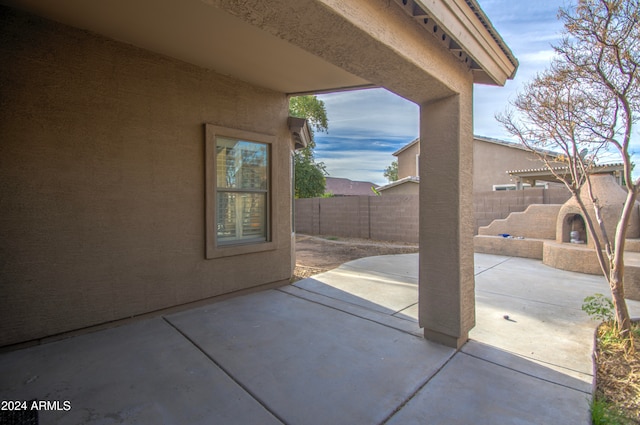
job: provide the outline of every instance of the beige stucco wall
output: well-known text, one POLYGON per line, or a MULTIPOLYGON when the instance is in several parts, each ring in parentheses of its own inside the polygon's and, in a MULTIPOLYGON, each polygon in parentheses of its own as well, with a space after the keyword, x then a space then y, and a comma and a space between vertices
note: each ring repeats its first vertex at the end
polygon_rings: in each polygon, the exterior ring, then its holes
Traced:
MULTIPOLYGON (((3 228, 9 235, 0 246, 11 307, 2 313, 4 343, 115 319, 271 281, 284 281, 291 271, 290 187, 286 97, 281 94, 350 87, 354 79, 342 72, 338 82, 328 83, 322 71, 295 90, 282 89, 281 65, 264 84, 277 92, 260 89, 210 72, 77 31, 4 12, 1 33, 3 68, 3 139, 12 140, 4 145, 2 198, 3 228), (261 253, 204 261, 203 122, 275 136, 272 215, 274 220, 275 249, 261 253)), ((241 1, 212 0, 205 2, 252 27, 246 30, 260 40, 265 32, 276 38, 271 58, 313 55, 322 63, 354 75, 356 83, 383 87, 416 103, 421 108, 421 146, 424 156, 419 166, 425 183, 420 187, 420 323, 427 337, 460 348, 474 322, 472 167, 472 105, 474 81, 502 84, 518 67, 470 8, 450 9, 454 2, 440 1, 424 7, 435 22, 416 21, 412 2, 377 0, 257 0, 241 1), (448 49, 460 44, 483 68, 472 70, 459 53, 448 49), (451 34, 439 34, 438 19, 451 34)), ((192 25, 165 25, 155 12, 143 17, 116 6, 115 22, 134 22, 132 34, 120 36, 91 9, 75 14, 77 4, 65 19, 62 6, 52 5, 44 15, 86 28, 231 75, 246 74, 244 81, 264 81, 262 67, 238 67, 235 59, 205 43, 209 20, 192 25), (152 23, 150 31, 136 27, 136 22, 152 23), (196 43, 195 56, 183 57, 196 43)), ((175 14, 182 16, 185 7, 173 2, 175 14)), ((241 46, 230 46, 239 53, 246 53, 241 46)))
MULTIPOLYGON (((511 170, 539 168, 544 164, 533 154, 521 149, 475 139, 473 145, 473 160, 475 165, 473 174, 474 186, 474 192, 490 191, 495 189, 493 185, 516 184, 505 171, 511 170)), ((417 176, 416 157, 420 152, 420 144, 416 143, 402 151, 397 155, 399 179, 409 176, 417 176)))
POLYGON ((493 190, 493 185, 512 184, 516 184, 505 171, 524 169, 539 168, 544 165, 534 154, 520 149, 476 140, 474 143, 474 164, 476 164, 474 171, 474 192, 487 191, 493 190))
POLYGON ((398 169, 398 179, 411 176, 418 176, 417 163, 416 159, 420 152, 420 143, 416 143, 401 152, 397 155, 398 169))
POLYGON ((3 65, 0 74, 0 200, 0 268, 3 300, 0 312, 0 346, 47 336, 277 281, 286 281, 291 275, 290 158, 286 96, 75 29, 3 8, 0 14, 0 55, 3 65), (265 252, 205 260, 205 205, 204 170, 205 122, 277 136, 273 151, 272 233, 277 249, 265 252))
POLYGON ((382 196, 397 195, 419 195, 419 183, 412 181, 408 181, 389 188, 381 192, 382 196))

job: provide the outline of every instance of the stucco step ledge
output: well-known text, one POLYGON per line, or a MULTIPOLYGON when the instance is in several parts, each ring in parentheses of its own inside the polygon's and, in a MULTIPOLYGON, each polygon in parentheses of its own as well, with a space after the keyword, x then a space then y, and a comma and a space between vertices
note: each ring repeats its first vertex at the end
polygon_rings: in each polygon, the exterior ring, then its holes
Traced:
POLYGON ((483 253, 490 254, 511 256, 529 258, 543 260, 543 249, 544 243, 548 240, 535 238, 516 238, 499 236, 483 235, 476 235, 474 238, 474 251, 477 253, 483 253))
POLYGON ((626 239, 625 246, 625 251, 628 252, 639 252, 640 254, 640 238, 629 238, 631 239, 626 239))
MULTIPOLYGON (((583 245, 578 245, 566 243, 560 243, 553 241, 545 241, 543 252, 543 264, 559 269, 581 273, 597 275, 603 275, 594 249, 583 245)), ((625 298, 640 301, 640 253, 627 250, 625 252, 625 275, 624 279, 625 293, 625 298)))

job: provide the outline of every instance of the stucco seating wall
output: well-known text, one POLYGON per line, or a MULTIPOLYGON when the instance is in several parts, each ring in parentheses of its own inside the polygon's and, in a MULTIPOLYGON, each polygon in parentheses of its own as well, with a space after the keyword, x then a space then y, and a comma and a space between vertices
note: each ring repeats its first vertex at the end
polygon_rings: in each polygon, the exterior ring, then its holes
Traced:
POLYGON ((506 238, 501 236, 481 235, 474 236, 474 249, 476 253, 483 253, 490 254, 511 256, 529 258, 542 260, 543 256, 543 249, 544 239, 528 238, 521 239, 513 238, 506 238))
MULTIPOLYGON (((550 241, 544 241, 543 263, 548 266, 563 270, 596 275, 602 275, 602 271, 599 265, 595 251, 591 248, 584 245, 561 243, 550 241)), ((635 300, 640 300, 640 253, 627 250, 625 250, 625 298, 635 300)))
POLYGON ((541 239, 555 239, 556 231, 556 218, 562 206, 559 204, 532 204, 524 212, 513 212, 507 218, 495 220, 487 226, 480 227, 478 231, 478 235, 496 236, 504 234, 509 234, 518 237, 541 239))
POLYGON ((576 244, 560 243, 553 241, 545 241, 542 260, 544 264, 558 269, 596 275, 603 274, 597 259, 595 250, 583 244, 576 244))
POLYGON ((640 252, 640 239, 634 238, 632 239, 626 239, 625 246, 625 252, 640 252))
POLYGON ((532 204, 525 211, 512 213, 505 219, 494 220, 490 225, 479 228, 478 234, 474 239, 474 252, 522 257, 543 260, 543 245, 546 240, 555 240, 555 220, 562 206, 558 204, 532 204), (512 237, 506 237, 502 235, 509 235, 512 237))

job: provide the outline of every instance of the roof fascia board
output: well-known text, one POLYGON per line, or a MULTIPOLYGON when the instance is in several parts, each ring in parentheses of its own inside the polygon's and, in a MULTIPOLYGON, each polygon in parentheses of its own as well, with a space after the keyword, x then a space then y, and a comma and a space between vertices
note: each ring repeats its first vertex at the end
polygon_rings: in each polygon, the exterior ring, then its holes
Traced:
POLYGON ((416 139, 397 150, 396 152, 392 153, 393 156, 397 156, 404 151, 408 149, 420 141, 419 137, 418 139, 417 137, 416 139))
MULTIPOLYGON (((507 79, 513 78, 518 66, 517 59, 515 65, 503 50, 509 48, 504 44, 495 40, 468 3, 464 0, 415 0, 438 24, 445 28, 447 32, 484 71, 489 78, 484 78, 476 73, 475 82, 482 83, 491 83, 501 86, 505 84, 507 79)), ((478 8, 479 13, 485 17, 484 13, 478 8)))

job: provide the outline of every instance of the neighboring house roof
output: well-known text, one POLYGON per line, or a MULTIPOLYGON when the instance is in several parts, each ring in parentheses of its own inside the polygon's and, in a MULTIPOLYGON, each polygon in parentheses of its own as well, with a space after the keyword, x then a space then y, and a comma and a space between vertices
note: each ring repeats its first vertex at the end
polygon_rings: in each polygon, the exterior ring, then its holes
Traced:
MULTIPOLYGON (((477 141, 494 144, 511 148, 516 149, 527 151, 532 151, 520 143, 512 142, 488 137, 484 136, 474 135, 474 141, 477 141)), ((420 139, 416 137, 416 139, 412 141, 395 152, 391 155, 397 156, 404 151, 419 143, 420 139)), ((538 152, 553 156, 559 155, 554 151, 539 149, 538 152)))
MULTIPOLYGON (((493 138, 482 136, 474 135, 474 141, 478 141, 482 142, 491 143, 515 149, 531 152, 533 150, 518 142, 512 142, 493 138)), ((558 153, 550 150, 542 149, 535 149, 536 152, 543 154, 547 156, 554 157, 558 156, 558 153)))
POLYGON ((418 184, 420 180, 419 176, 408 176, 383 186, 377 188, 378 191, 383 191, 391 188, 394 187, 408 183, 411 183, 418 184))
POLYGON ((397 156, 404 151, 415 145, 417 142, 418 144, 420 140, 418 137, 411 142, 407 144, 398 150, 393 153, 392 154, 392 155, 397 156))
POLYGON ((374 193, 371 189, 373 187, 377 188, 379 186, 371 182, 355 181, 345 178, 339 178, 327 177, 326 180, 325 192, 333 194, 335 196, 349 196, 368 195, 373 197, 374 193))
POLYGON ((513 142, 492 138, 478 135, 474 135, 474 141, 479 141, 498 145, 507 147, 527 151, 531 151, 520 143, 513 142))

